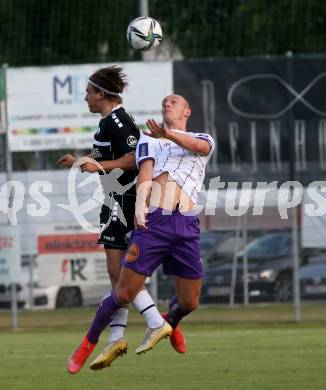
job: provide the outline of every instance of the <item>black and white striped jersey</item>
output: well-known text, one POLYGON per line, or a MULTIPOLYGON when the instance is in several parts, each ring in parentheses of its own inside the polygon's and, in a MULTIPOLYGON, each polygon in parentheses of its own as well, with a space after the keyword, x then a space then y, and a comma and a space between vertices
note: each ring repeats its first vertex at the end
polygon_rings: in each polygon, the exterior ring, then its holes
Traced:
MULTIPOLYGON (((121 105, 119 105, 108 115, 100 120, 98 129, 94 136, 92 157, 97 161, 105 161, 117 159, 128 153, 135 151, 140 134, 139 129, 133 118, 129 115, 121 105)), ((126 171, 119 177, 118 181, 123 185, 126 185, 134 181, 137 175, 138 171, 126 171)))

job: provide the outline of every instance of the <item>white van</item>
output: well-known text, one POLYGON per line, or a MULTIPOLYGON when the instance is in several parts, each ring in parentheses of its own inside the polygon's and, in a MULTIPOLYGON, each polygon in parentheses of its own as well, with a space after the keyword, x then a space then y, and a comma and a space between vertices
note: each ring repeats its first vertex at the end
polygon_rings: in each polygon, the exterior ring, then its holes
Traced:
POLYGON ((106 267, 106 258, 104 249, 102 245, 97 244, 98 235, 86 232, 77 226, 75 229, 59 226, 48 226, 45 230, 43 225, 42 232, 37 236, 38 244, 38 255, 36 259, 35 276, 33 279, 33 306, 46 308, 75 307, 83 305, 94 305, 98 303, 100 299, 111 287, 106 267))

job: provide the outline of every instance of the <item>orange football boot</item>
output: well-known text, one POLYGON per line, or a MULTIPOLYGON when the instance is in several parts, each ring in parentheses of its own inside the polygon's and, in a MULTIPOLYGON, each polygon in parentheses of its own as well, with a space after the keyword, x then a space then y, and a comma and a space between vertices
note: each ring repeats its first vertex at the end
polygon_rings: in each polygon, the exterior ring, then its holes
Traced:
MULTIPOLYGON (((183 353, 187 352, 187 345, 185 337, 182 330, 180 326, 176 326, 178 327, 173 328, 172 332, 170 336, 170 342, 173 347, 177 352, 182 354, 183 353)), ((168 313, 162 313, 162 317, 167 321, 168 321, 168 313)))
POLYGON ((74 353, 69 356, 67 364, 67 369, 70 374, 75 374, 79 372, 90 355, 96 346, 97 345, 88 341, 87 336, 85 336, 82 342, 75 351, 74 353))

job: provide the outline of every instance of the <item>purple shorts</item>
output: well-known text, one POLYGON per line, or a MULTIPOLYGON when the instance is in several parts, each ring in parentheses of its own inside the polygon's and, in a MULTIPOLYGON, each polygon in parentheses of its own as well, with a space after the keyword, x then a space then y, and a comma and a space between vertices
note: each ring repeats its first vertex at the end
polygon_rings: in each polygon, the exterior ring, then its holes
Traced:
POLYGON ((162 214, 163 209, 159 208, 147 215, 147 231, 136 229, 129 242, 129 245, 122 266, 132 269, 137 272, 147 276, 151 276, 154 270, 162 263, 164 274, 173 275, 188 279, 200 279, 203 275, 203 265, 200 253, 200 236, 199 221, 197 216, 183 215, 177 210, 170 215, 162 214))

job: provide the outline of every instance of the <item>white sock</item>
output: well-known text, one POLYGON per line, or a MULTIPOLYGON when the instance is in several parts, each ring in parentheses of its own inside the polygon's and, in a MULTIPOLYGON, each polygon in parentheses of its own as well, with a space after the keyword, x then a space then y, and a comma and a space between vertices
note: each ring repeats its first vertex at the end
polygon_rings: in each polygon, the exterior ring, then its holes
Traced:
POLYGON ((110 331, 108 339, 108 343, 112 343, 121 338, 124 336, 124 332, 126 328, 127 321, 128 315, 128 309, 124 307, 122 307, 116 311, 115 315, 113 319, 110 323, 109 325, 110 327, 110 331))
POLYGON ((136 296, 132 303, 139 312, 139 313, 143 315, 149 328, 156 328, 161 327, 163 323, 163 319, 154 302, 152 298, 149 294, 147 290, 141 290, 136 296))

